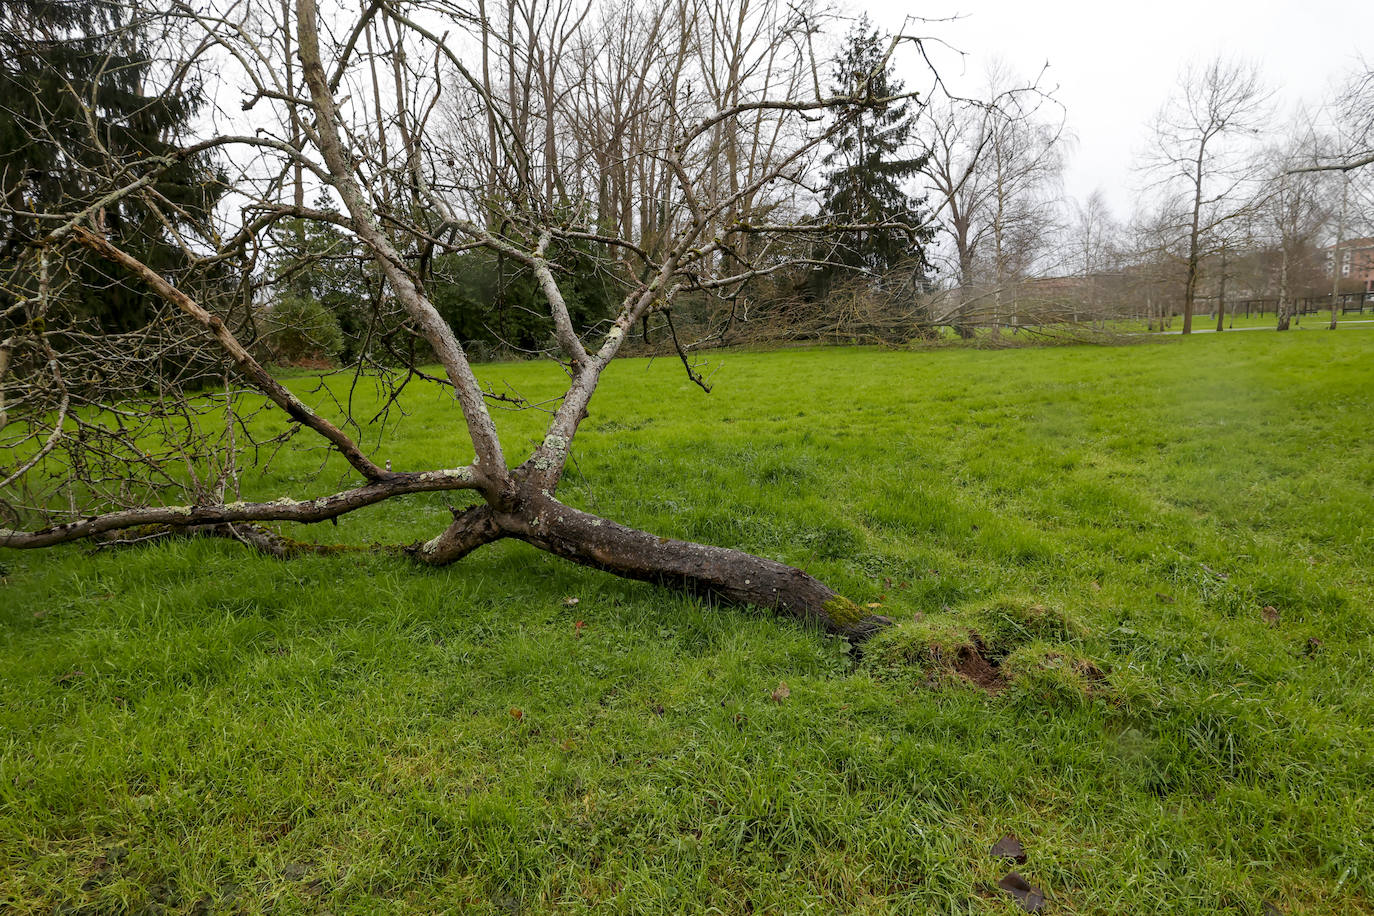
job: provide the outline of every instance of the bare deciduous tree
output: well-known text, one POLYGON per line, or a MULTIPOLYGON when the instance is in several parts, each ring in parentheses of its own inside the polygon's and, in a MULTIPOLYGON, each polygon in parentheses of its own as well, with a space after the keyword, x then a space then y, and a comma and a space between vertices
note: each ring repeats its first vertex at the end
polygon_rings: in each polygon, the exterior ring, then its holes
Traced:
POLYGON ((1072 200, 1069 237, 1073 248, 1073 269, 1084 281, 1085 289, 1083 299, 1098 317, 1104 317, 1102 298, 1104 294, 1102 275, 1116 266, 1116 238, 1118 226, 1101 190, 1097 188, 1083 201, 1072 200))
POLYGON ((1297 310, 1295 290, 1311 290, 1321 271, 1316 243, 1333 215, 1331 196, 1320 174, 1300 169, 1300 163, 1310 162, 1312 155, 1311 137, 1296 136, 1267 150, 1266 159, 1269 164, 1268 186, 1257 215, 1260 234, 1276 253, 1277 331, 1289 330, 1297 310))
POLYGON ((1156 117, 1151 147, 1143 164, 1159 192, 1174 203, 1178 229, 1186 252, 1182 333, 1190 334, 1201 265, 1212 235, 1223 223, 1235 218, 1249 199, 1241 190, 1250 179, 1249 167, 1236 140, 1252 134, 1263 121, 1269 97, 1254 66, 1218 58, 1201 67, 1191 66, 1183 71, 1176 91, 1156 117))
POLYGON ((956 329, 970 334, 972 313, 981 311, 994 327, 1005 320, 1001 312, 1015 312, 1015 303, 1003 304, 1004 296, 1031 270, 1049 233, 1062 165, 1062 119, 1047 119, 1042 110, 1052 100, 1034 84, 1018 86, 1004 67, 994 65, 988 74, 988 88, 982 101, 946 96, 926 107, 921 131, 929 157, 923 169, 944 228, 954 250, 954 266, 967 320, 956 319, 956 329))

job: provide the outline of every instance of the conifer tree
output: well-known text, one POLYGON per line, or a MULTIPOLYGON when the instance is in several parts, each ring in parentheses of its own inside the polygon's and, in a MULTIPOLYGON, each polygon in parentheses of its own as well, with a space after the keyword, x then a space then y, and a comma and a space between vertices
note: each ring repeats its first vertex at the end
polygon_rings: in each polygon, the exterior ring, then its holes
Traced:
MULTIPOLYGON (((150 50, 155 38, 137 9, 112 0, 5 0, 0 5, 0 203, 0 269, 14 262, 22 247, 51 229, 42 216, 59 202, 69 212, 74 202, 92 203, 175 150, 177 138, 202 101, 194 81, 175 74, 176 60, 161 68, 150 50), (159 90, 148 88, 159 81, 168 85, 159 90)), ((164 204, 159 218, 131 197, 98 209, 95 220, 109 238, 161 271, 175 270, 184 258, 166 239, 167 223, 199 218, 213 207, 222 186, 207 157, 188 157, 161 171, 152 188, 164 204)), ((147 293, 82 264, 68 287, 71 307, 107 331, 128 331, 144 324, 148 311, 147 293)))
MULTIPOLYGON (((867 271, 880 276, 900 266, 913 267, 923 275, 926 269, 924 246, 932 236, 924 210, 925 195, 913 195, 904 189, 904 181, 919 172, 924 163, 925 155, 907 156, 917 113, 912 98, 902 98, 883 105, 859 104, 842 107, 836 116, 842 121, 823 164, 830 167, 820 218, 836 225, 885 222, 901 226, 842 234, 839 248, 826 258, 837 267, 820 272, 822 285, 829 287, 841 267, 867 271)), ((904 84, 893 75, 885 41, 865 17, 851 29, 835 69, 833 90, 836 95, 857 97, 867 100, 892 98, 903 94, 904 84)))

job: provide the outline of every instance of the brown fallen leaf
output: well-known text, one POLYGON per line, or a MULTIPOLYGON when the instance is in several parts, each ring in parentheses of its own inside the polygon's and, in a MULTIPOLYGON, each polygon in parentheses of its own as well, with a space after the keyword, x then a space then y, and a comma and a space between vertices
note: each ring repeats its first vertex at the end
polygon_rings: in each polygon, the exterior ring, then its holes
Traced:
POLYGON ((584 620, 577 620, 574 625, 574 633, 576 637, 580 638, 582 632, 586 625, 584 620))
POLYGON ((1044 908, 1045 898, 1043 891, 1033 886, 1023 877, 1019 873, 1012 871, 998 882, 998 886, 1016 899, 1026 912, 1035 913, 1042 912, 1044 908))
POLYGON ((1024 864, 1028 859, 1023 846, 1015 834, 1007 834, 990 848, 989 855, 996 858, 1004 858, 1012 860, 1019 864, 1024 864))
POLYGON ((522 720, 524 713, 519 707, 511 707, 509 711, 511 717, 518 721, 522 720))
POLYGON ((771 692, 771 698, 773 702, 778 703, 782 702, 790 696, 790 690, 788 686, 785 682, 780 682, 778 687, 771 692))
POLYGON ((1280 615, 1277 609, 1271 605, 1266 605, 1261 610, 1262 616, 1266 623, 1272 626, 1278 624, 1280 620, 1280 615))

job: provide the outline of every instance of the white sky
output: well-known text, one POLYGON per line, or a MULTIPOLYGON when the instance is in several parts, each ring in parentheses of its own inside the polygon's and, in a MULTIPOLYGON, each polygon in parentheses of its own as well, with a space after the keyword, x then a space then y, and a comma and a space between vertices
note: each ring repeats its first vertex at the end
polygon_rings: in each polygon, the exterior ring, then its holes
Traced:
MULTIPOLYGON (((848 0, 847 6, 856 13, 867 10, 877 26, 895 31, 907 15, 934 19, 962 15, 959 21, 910 26, 909 30, 941 38, 968 55, 964 61, 948 53, 940 69, 948 82, 972 92, 982 84, 986 62, 999 57, 1030 79, 1049 61, 1044 84, 1059 87, 1056 96, 1067 110, 1068 128, 1077 138, 1065 175, 1065 192, 1080 200, 1100 186, 1120 219, 1133 211, 1137 179, 1130 168, 1136 152, 1145 146, 1149 121, 1168 96, 1184 64, 1222 54, 1257 62, 1276 95, 1276 128, 1301 101, 1315 107, 1328 96, 1332 81, 1354 69, 1360 49, 1374 59, 1374 2, 1359 0, 1103 0, 931 0, 919 4, 897 0, 848 0)), ((925 84, 912 76, 907 88, 925 84)))

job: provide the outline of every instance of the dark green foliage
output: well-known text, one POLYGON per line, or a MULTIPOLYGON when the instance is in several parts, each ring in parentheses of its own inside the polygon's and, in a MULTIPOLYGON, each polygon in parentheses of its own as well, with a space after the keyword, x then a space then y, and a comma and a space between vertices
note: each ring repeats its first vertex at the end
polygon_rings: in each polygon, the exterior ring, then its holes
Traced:
MULTIPOLYGON (((279 256, 273 270, 273 287, 279 297, 294 296, 315 300, 334 317, 344 337, 337 356, 347 364, 366 352, 369 358, 387 364, 432 358, 425 342, 404 329, 403 316, 390 300, 380 297, 382 288, 375 269, 358 240, 337 226, 324 221, 284 220, 274 229, 273 240, 279 256)), ((475 353, 533 352, 551 345, 551 328, 547 301, 534 275, 524 266, 487 249, 413 258, 430 300, 461 342, 475 353)), ((614 313, 621 293, 611 277, 601 272, 590 255, 569 259, 571 275, 560 277, 560 285, 575 325, 582 330, 614 313)), ((317 211, 335 212, 327 197, 315 203, 317 211)))
MULTIPOLYGON (((381 356, 399 326, 399 319, 393 315, 389 321, 374 321, 374 313, 380 284, 358 240, 332 223, 314 220, 292 219, 282 221, 273 229, 273 240, 281 256, 273 271, 274 288, 278 298, 266 316, 267 323, 280 329, 281 321, 272 319, 272 312, 293 300, 314 302, 332 321, 339 338, 338 343, 327 355, 351 363, 367 348, 375 358, 381 356)), ((288 358, 276 341, 269 339, 268 344, 274 358, 288 358)), ((316 210, 334 212, 331 202, 325 197, 314 205, 316 210)), ((287 311, 300 311, 298 306, 287 311)))
POLYGON ((830 287, 845 268, 868 271, 880 277, 902 266, 924 278, 927 267, 923 247, 932 237, 934 230, 922 227, 930 215, 924 209, 925 197, 910 194, 903 185, 923 167, 926 155, 907 155, 915 125, 916 109, 911 99, 875 104, 872 100, 894 97, 904 92, 903 83, 894 77, 890 61, 886 59, 887 43, 864 17, 851 31, 834 73, 833 93, 865 100, 839 108, 840 127, 824 163, 831 167, 820 216, 827 224, 898 223, 903 227, 840 234, 838 249, 825 257, 840 266, 816 273, 821 292, 830 287))
MULTIPOLYGON (((193 80, 178 80, 173 90, 161 93, 148 87, 166 82, 174 61, 154 61, 154 45, 168 36, 153 34, 137 13, 109 0, 6 0, 0 7, 0 193, 10 213, 72 213, 92 204, 176 150, 176 138, 203 99, 193 80)), ((106 331, 128 331, 145 325, 152 311, 148 293, 89 261, 74 262, 66 301, 77 319, 92 319, 106 331)), ((112 240, 160 272, 171 273, 184 265, 182 254, 168 242, 165 225, 149 210, 131 198, 101 206, 92 219, 112 240)), ((187 157, 165 169, 154 184, 164 216, 174 223, 191 221, 211 208, 223 189, 206 156, 187 157)), ((54 227, 53 221, 0 214, 0 270, 11 266, 28 243, 54 227)))
MULTIPOLYGON (((548 303, 534 275, 523 266, 486 249, 437 257, 427 290, 434 305, 462 341, 487 343, 500 349, 528 352, 552 346, 548 303)), ((593 257, 565 259, 572 275, 558 278, 575 327, 583 329, 613 314, 619 299, 619 290, 611 279, 598 273, 593 257)))
POLYGON ((264 327, 267 343, 274 361, 282 364, 297 365, 307 362, 328 361, 337 356, 343 347, 344 339, 337 318, 317 299, 306 295, 290 294, 280 298, 264 316, 264 327))

